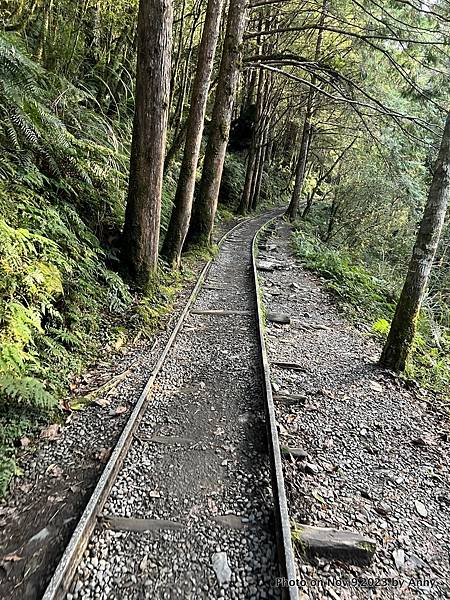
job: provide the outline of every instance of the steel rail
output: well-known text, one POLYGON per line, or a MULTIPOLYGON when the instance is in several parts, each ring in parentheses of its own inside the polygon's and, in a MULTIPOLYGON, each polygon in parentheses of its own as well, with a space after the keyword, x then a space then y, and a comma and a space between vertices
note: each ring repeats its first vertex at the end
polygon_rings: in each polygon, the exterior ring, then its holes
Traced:
POLYGON ((285 580, 282 589, 283 598, 290 600, 298 600, 298 589, 296 583, 296 571, 294 553, 292 543, 290 522, 284 480, 282 462, 275 410, 272 392, 270 368, 265 341, 263 312, 261 304, 261 293, 256 262, 257 258, 256 254, 258 241, 261 233, 281 215, 278 214, 263 225, 255 234, 252 243, 252 255, 253 271, 256 299, 258 327, 258 334, 263 374, 266 424, 271 465, 272 487, 273 488, 276 524, 277 544, 281 578, 285 580))
MULTIPOLYGON (((181 328, 205 281, 214 259, 205 264, 168 340, 123 430, 70 539, 41 600, 62 600, 68 591, 79 564, 95 528, 102 510, 124 461, 137 429, 150 401, 152 387, 181 328)), ((278 211, 276 215, 263 223, 253 237, 251 251, 258 326, 258 338, 263 374, 266 419, 271 467, 272 482, 275 502, 276 537, 281 576, 289 580, 295 579, 295 566, 280 451, 270 379, 270 371, 264 339, 263 319, 259 299, 259 289, 256 262, 256 242, 262 230, 281 215, 278 211)), ((218 243, 219 247, 243 224, 242 220, 221 237, 218 243)), ((298 600, 297 587, 288 587, 285 591, 285 597, 291 600, 298 600)))
MULTIPOLYGON (((212 257, 204 266, 177 322, 125 426, 86 506, 41 600, 62 600, 68 590, 79 563, 97 524, 97 519, 110 493, 133 439, 134 434, 148 406, 151 396, 152 387, 179 332, 191 307, 194 303, 206 278, 214 259, 212 257)), ((244 222, 241 220, 221 237, 218 243, 219 248, 231 234, 244 222)))

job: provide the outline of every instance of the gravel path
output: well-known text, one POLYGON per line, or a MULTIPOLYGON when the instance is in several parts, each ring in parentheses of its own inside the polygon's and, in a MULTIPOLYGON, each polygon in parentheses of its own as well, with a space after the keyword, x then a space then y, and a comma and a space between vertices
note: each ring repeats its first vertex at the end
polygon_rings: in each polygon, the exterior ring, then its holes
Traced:
POLYGON ((266 216, 243 224, 225 242, 155 384, 152 398, 103 512, 105 526, 98 526, 80 565, 68 599, 77 600, 116 598, 185 599, 221 598, 262 600, 279 598, 279 591, 271 585, 278 571, 273 526, 273 506, 267 450, 251 266, 251 240, 258 227, 266 220, 266 216), (114 530, 106 525, 118 517, 130 519, 165 520, 160 530, 143 532, 114 530), (197 314, 193 311, 223 309, 242 312, 229 315, 197 314))
MULTIPOLYGON (((26 448, 21 459, 22 476, 16 480, 6 503, 0 505, 0 597, 12 600, 32 600, 40 598, 57 564, 75 526, 105 465, 111 449, 117 440, 160 355, 170 336, 194 284, 190 282, 180 292, 173 311, 161 324, 161 328, 151 339, 143 338, 118 350, 112 348, 106 349, 103 359, 82 374, 74 383, 73 396, 82 396, 125 371, 127 376, 110 392, 101 395, 84 410, 72 413, 63 426, 51 426, 48 431, 51 439, 42 439, 26 448), (16 556, 21 560, 4 560, 5 557, 16 556)), ((235 223, 223 223, 216 233, 220 236, 235 223)), ((200 262, 192 268, 198 273, 203 266, 200 262)))
POLYGON ((371 567, 357 567, 337 561, 318 559, 307 561, 298 554, 298 569, 301 574, 300 595, 302 599, 352 599, 381 598, 385 599, 450 598, 449 535, 450 526, 449 425, 448 418, 434 412, 418 391, 414 393, 400 381, 375 365, 381 349, 372 339, 358 331, 342 318, 333 299, 323 289, 319 278, 303 270, 293 257, 290 246, 290 228, 280 223, 270 241, 267 259, 279 262, 283 267, 262 275, 265 302, 268 310, 290 314, 292 320, 290 325, 267 324, 267 339, 270 360, 298 363, 304 370, 295 371, 272 366, 273 389, 278 393, 302 395, 304 399, 292 404, 277 402, 277 411, 282 445, 304 448, 308 456, 306 460, 284 458, 284 468, 291 518, 299 523, 357 531, 377 540, 377 550, 371 567))

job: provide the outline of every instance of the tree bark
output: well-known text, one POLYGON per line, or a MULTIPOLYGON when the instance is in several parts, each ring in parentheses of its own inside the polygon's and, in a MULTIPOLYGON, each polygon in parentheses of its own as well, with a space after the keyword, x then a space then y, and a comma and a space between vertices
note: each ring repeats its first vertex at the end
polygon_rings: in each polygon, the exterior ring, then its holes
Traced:
POLYGON ((186 131, 186 139, 183 158, 181 166, 172 214, 162 250, 162 254, 170 265, 179 268, 182 250, 189 226, 191 214, 197 168, 201 144, 210 81, 218 38, 222 12, 223 0, 208 0, 205 22, 199 51, 199 55, 186 131))
POLYGON ((298 214, 302 189, 305 176, 307 162, 312 135, 312 127, 310 121, 312 114, 312 103, 314 94, 310 90, 308 97, 308 104, 303 127, 300 151, 296 167, 295 183, 290 203, 286 214, 291 222, 295 220, 298 214))
POLYGON ((247 163, 246 177, 243 191, 238 209, 239 214, 246 214, 251 208, 253 195, 255 188, 258 166, 258 162, 260 158, 262 117, 264 98, 265 74, 261 69, 258 73, 258 82, 256 96, 256 117, 253 129, 252 136, 251 145, 249 149, 247 163))
POLYGON ((447 117, 443 136, 436 166, 428 196, 427 202, 417 236, 405 281, 388 336, 380 361, 380 365, 401 373, 405 368, 407 359, 411 350, 416 330, 416 325, 421 305, 428 283, 430 273, 444 223, 450 191, 450 111, 447 117))
MULTIPOLYGON (((301 194, 305 177, 306 168, 313 130, 311 121, 314 111, 314 107, 315 91, 313 87, 309 88, 306 111, 302 134, 300 151, 296 167, 296 172, 295 183, 290 204, 285 214, 291 222, 297 218, 300 202, 301 194)), ((321 15, 319 21, 319 31, 316 43, 314 58, 314 62, 317 62, 320 58, 323 36, 323 27, 325 19, 328 0, 323 0, 321 15)), ((310 80, 313 85, 317 82, 314 74, 310 80)))
POLYGON ((227 144, 229 137, 233 106, 238 82, 240 57, 246 17, 246 0, 230 0, 226 32, 220 68, 218 85, 215 98, 208 141, 206 149, 199 192, 195 202, 188 237, 189 243, 198 243, 209 245, 211 241, 227 144))
POLYGON ((136 103, 134 117, 128 195, 122 243, 123 247, 122 258, 136 284, 142 287, 147 285, 157 268, 163 171, 167 124, 171 58, 172 0, 140 0, 138 20, 138 46, 136 88, 136 103))

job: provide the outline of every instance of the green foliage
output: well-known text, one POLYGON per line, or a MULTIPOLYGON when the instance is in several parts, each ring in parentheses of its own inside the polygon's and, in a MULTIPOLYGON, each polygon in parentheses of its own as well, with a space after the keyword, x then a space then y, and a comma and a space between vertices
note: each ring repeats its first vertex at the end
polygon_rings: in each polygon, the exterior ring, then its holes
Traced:
POLYGON ((371 332, 383 339, 387 338, 390 328, 390 322, 385 319, 379 319, 372 325, 371 332))
POLYGON ((226 154, 220 191, 220 202, 225 205, 236 208, 239 203, 244 186, 246 173, 245 156, 235 153, 226 154))
POLYGON ((296 253, 306 267, 318 273, 327 280, 326 287, 332 291, 354 311, 370 320, 382 318, 386 315, 393 315, 393 305, 394 293, 387 283, 369 273, 363 266, 354 264, 351 258, 343 252, 329 248, 319 240, 301 230, 297 230, 294 235, 293 242, 296 253))
POLYGON ((102 240, 108 232, 118 231, 123 215, 124 194, 126 185, 127 153, 108 120, 91 109, 91 97, 86 93, 51 75, 28 58, 17 39, 1 34, 0 39, 0 240, 0 470, 0 491, 5 488, 14 469, 14 445, 19 437, 41 425, 55 412, 60 397, 67 393, 67 383, 101 347, 108 329, 107 323, 123 317, 132 304, 132 296, 127 286, 117 274, 107 267, 118 258, 102 240))
MULTIPOLYGON (((330 248, 313 235, 307 228, 295 230, 293 237, 293 243, 296 254, 306 267, 325 278, 327 289, 336 294, 353 317, 369 326, 372 334, 383 340, 387 337, 394 311, 395 290, 382 280, 374 275, 365 267, 359 264, 345 252, 330 248)), ((450 387, 450 309, 440 306, 439 321, 436 317, 436 311, 430 308, 430 299, 427 298, 419 317, 412 353, 407 365, 406 374, 425 387, 448 395, 450 387)))

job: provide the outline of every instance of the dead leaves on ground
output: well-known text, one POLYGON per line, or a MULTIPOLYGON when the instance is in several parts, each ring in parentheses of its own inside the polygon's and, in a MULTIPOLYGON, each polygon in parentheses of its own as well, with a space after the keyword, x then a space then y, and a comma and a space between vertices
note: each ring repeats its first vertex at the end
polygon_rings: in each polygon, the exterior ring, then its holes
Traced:
POLYGON ((55 423, 50 425, 46 428, 41 431, 40 438, 49 441, 55 441, 60 438, 61 432, 61 426, 55 423))

